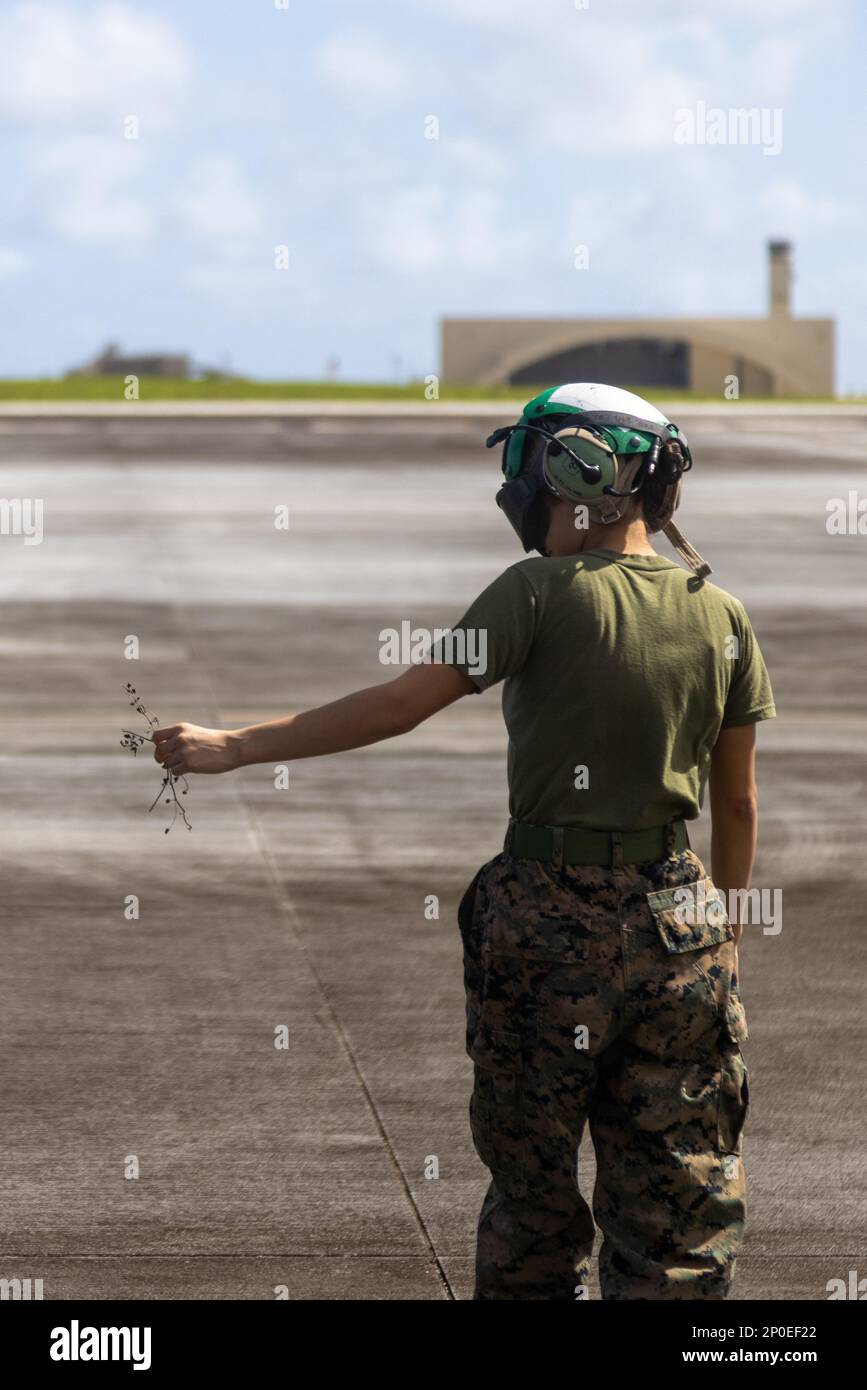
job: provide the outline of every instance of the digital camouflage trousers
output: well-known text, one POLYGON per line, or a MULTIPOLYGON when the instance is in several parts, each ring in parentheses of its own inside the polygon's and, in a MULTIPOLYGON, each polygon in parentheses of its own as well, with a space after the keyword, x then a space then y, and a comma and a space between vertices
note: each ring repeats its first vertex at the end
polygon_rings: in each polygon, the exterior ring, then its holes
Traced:
POLYGON ((467 1047, 476 1075, 469 1109, 474 1145, 492 1176, 478 1222, 475 1299, 585 1299, 595 1222, 602 1234, 599 1273, 603 1299, 726 1299, 746 1216, 741 1132, 748 1107, 748 1077, 740 1046, 748 1034, 737 979, 733 930, 701 862, 690 849, 658 862, 612 868, 563 867, 500 854, 477 873, 459 908, 467 1002, 467 1047), (577 1152, 587 1124, 598 1162, 592 1214, 577 1185, 577 1152))

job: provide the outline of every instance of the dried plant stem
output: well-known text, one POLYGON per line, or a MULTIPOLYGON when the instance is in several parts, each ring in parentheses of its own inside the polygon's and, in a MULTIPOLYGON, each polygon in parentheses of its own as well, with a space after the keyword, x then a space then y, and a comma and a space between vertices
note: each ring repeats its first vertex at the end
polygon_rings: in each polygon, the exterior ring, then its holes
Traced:
MULTIPOLYGON (((171 822, 164 830, 165 835, 169 833, 179 815, 187 829, 193 829, 188 817, 178 797, 177 788, 178 782, 182 784, 181 795, 186 795, 190 789, 185 775, 177 776, 169 770, 164 770, 161 786, 147 813, 151 813, 167 790, 171 794, 164 797, 166 804, 173 806, 173 813, 171 822)), ((135 755, 146 742, 155 743, 153 731, 160 726, 158 719, 147 710, 134 687, 128 683, 123 687, 126 694, 132 697, 129 702, 148 723, 149 733, 127 730, 122 730, 121 746, 135 755)))

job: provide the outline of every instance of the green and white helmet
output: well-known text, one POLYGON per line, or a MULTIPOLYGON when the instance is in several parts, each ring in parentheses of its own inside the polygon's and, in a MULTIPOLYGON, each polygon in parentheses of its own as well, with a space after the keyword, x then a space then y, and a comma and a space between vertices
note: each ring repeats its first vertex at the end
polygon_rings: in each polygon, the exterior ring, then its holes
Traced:
MULTIPOLYGON (((489 448, 502 440, 504 481, 496 498, 527 550, 543 548, 548 519, 544 498, 546 492, 584 505, 591 521, 608 524, 621 518, 627 501, 655 474, 672 487, 693 464, 685 434, 651 403, 624 389, 596 383, 571 383, 547 389, 528 402, 517 424, 494 431, 487 442, 489 448), (663 444, 677 442, 680 450, 664 451, 663 444)), ((687 563, 702 577, 712 572, 670 519, 662 528, 687 563)))

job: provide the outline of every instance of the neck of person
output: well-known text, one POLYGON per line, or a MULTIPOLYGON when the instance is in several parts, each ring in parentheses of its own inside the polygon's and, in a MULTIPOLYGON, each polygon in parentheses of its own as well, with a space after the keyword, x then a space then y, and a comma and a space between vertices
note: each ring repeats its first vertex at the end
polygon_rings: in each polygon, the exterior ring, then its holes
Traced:
POLYGON ((582 552, 603 549, 626 555, 653 555, 657 553, 650 543, 643 517, 631 515, 608 524, 592 522, 584 529, 575 529, 574 519, 569 510, 558 506, 552 512, 546 543, 546 553, 551 556, 577 554, 582 552))
POLYGON ((629 519, 625 518, 609 524, 591 523, 585 532, 586 542, 581 546, 581 550, 605 549, 624 554, 656 554, 650 542, 644 520, 634 517, 629 519))

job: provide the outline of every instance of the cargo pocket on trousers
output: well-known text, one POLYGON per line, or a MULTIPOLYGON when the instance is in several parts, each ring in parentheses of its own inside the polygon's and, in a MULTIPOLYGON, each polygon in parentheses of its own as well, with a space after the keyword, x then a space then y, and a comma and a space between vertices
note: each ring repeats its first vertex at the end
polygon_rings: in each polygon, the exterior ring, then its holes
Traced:
POLYGON ((737 978, 733 976, 727 1000, 724 1021, 720 1036, 721 1066, 718 1114, 718 1150, 724 1153, 737 1154, 741 1152, 743 1130, 749 1107, 749 1072, 740 1044, 748 1036, 745 1013, 737 984, 737 978))
POLYGON ((648 893, 647 901, 662 942, 669 953, 676 954, 710 948, 735 939, 722 897, 709 877, 694 882, 648 893))
POLYGON ((741 1152, 743 1131, 749 1107, 749 1083, 748 1070, 739 1046, 730 1041, 724 1052, 722 1063, 718 1113, 717 1147, 720 1152, 736 1154, 741 1152))
POLYGON ((504 1191, 514 1196, 524 1195, 526 1188, 526 1148, 523 1119, 523 1063, 521 1035, 515 1032, 491 1029, 482 1022, 476 1030, 469 1053, 474 1062, 474 1087, 470 1107, 471 1130, 475 1148, 482 1162, 489 1168, 504 1191))
POLYGON ((745 1010, 736 981, 733 981, 729 993, 726 1006, 725 1025, 730 1038, 738 1044, 748 1039, 749 1036, 745 1010))
POLYGON ((646 898, 659 939, 670 963, 666 986, 677 1008, 688 1009, 691 1004, 696 1021, 704 1026, 715 1026, 723 1021, 732 980, 734 934, 721 895, 708 877, 694 882, 648 893, 646 898))

